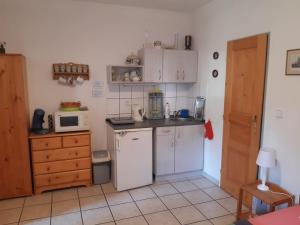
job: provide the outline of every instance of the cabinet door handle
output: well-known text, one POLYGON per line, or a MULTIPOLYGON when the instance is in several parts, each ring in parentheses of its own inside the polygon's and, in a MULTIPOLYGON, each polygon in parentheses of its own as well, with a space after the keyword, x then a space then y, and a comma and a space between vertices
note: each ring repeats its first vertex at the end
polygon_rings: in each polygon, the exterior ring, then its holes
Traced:
POLYGON ((174 148, 174 141, 172 141, 171 144, 171 148, 174 148))
POLYGON ((179 70, 177 70, 177 75, 176 73, 177 79, 178 81, 179 79, 179 70))
POLYGON ((163 79, 162 78, 162 74, 160 69, 159 71, 159 80, 163 79))
POLYGON ((119 139, 117 139, 117 151, 121 152, 120 151, 120 146, 119 139))
POLYGON ((185 80, 185 71, 183 69, 183 80, 185 80))
POLYGON ((132 138, 133 141, 139 140, 139 138, 132 138))

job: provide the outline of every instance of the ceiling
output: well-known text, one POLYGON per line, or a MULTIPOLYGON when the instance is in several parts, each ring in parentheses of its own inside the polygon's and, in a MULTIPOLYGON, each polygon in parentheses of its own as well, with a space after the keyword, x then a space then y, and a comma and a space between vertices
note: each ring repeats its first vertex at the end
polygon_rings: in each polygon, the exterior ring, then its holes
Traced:
POLYGON ((190 12, 197 8, 198 8, 211 1, 213 0, 81 0, 84 1, 90 1, 108 4, 120 5, 125 6, 132 6, 136 7, 149 8, 166 10, 177 11, 186 12, 190 12))

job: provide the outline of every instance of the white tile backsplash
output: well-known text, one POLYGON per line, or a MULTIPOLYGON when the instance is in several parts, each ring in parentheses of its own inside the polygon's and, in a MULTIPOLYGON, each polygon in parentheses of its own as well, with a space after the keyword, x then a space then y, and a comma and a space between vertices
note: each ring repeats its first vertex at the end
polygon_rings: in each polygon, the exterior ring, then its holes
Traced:
POLYGON ((171 111, 171 116, 173 113, 173 111, 185 108, 190 110, 190 115, 194 114, 193 113, 193 105, 195 97, 199 91, 200 84, 196 83, 197 84, 157 84, 155 85, 151 84, 130 86, 120 85, 109 85, 107 97, 107 117, 112 115, 117 116, 115 115, 121 114, 121 116, 130 116, 132 109, 132 104, 138 104, 145 109, 147 117, 149 116, 148 109, 149 100, 148 95, 154 88, 160 88, 164 95, 164 106, 167 101, 169 103, 171 111))

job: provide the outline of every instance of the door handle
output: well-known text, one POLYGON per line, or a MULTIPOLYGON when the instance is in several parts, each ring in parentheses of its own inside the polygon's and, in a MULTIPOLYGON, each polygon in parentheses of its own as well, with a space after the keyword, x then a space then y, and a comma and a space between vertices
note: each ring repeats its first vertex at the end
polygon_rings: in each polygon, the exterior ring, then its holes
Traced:
POLYGON ((117 151, 121 152, 120 151, 120 142, 118 138, 117 140, 117 151))
POLYGON ((183 69, 183 80, 185 80, 185 71, 183 69))
POLYGON ((174 148, 174 141, 172 141, 171 144, 171 148, 174 148))
POLYGON ((179 80, 179 70, 177 70, 177 80, 179 80))
POLYGON ((139 138, 132 138, 133 141, 139 140, 139 138))
POLYGON ((162 74, 160 69, 159 71, 159 80, 163 79, 162 78, 162 74))

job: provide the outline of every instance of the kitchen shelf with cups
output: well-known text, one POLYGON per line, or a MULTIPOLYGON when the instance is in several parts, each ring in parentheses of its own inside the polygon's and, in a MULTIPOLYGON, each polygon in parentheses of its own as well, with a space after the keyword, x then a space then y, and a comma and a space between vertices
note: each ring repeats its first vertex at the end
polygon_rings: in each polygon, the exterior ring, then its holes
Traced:
POLYGON ((84 80, 89 80, 89 65, 84 64, 66 63, 56 63, 58 64, 53 64, 53 78, 54 80, 58 80, 61 77, 67 78, 71 77, 75 79, 78 77, 80 77, 84 80))
POLYGON ((108 66, 107 67, 107 75, 108 83, 113 84, 134 84, 143 83, 144 81, 143 73, 144 67, 141 65, 110 65, 108 66))

